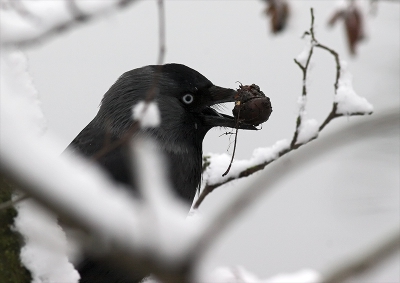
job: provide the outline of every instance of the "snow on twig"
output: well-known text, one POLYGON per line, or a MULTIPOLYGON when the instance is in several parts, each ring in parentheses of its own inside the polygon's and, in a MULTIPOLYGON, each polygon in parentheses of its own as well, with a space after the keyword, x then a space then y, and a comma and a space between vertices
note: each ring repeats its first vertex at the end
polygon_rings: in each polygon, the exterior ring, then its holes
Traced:
POLYGON ((341 75, 338 84, 338 88, 334 100, 337 105, 336 113, 339 115, 344 115, 346 116, 355 115, 355 113, 360 113, 360 115, 369 114, 373 112, 373 106, 364 98, 357 95, 353 88, 352 83, 352 75, 348 72, 346 68, 347 64, 345 61, 341 61, 341 75))

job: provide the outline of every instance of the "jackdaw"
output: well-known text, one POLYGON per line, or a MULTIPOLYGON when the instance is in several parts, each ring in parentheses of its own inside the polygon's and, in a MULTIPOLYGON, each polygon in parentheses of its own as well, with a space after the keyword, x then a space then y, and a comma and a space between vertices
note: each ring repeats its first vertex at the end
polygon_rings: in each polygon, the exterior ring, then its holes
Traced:
MULTIPOLYGON (((236 90, 215 86, 212 82, 195 70, 180 64, 166 64, 164 65, 151 65, 129 71, 123 74, 104 95, 97 115, 78 135, 71 143, 68 148, 94 160, 106 170, 115 181, 120 182, 136 191, 135 177, 131 173, 135 171, 129 158, 127 143, 121 143, 111 150, 107 150, 107 146, 124 138, 133 125, 132 112, 132 107, 147 97, 149 92, 156 90, 155 100, 161 115, 161 123, 157 128, 140 129, 132 134, 140 133, 152 137, 157 143, 165 157, 167 176, 176 194, 190 205, 194 198, 201 181, 202 165, 202 142, 207 132, 214 127, 227 127, 234 128, 238 125, 233 117, 218 112, 211 106, 222 103, 235 101, 236 90)), ((82 278, 80 282, 131 282, 120 272, 113 269, 107 270, 101 262, 91 258, 86 258, 78 268, 82 278)), ((238 128, 245 129, 256 129, 251 125, 241 123, 238 128)))

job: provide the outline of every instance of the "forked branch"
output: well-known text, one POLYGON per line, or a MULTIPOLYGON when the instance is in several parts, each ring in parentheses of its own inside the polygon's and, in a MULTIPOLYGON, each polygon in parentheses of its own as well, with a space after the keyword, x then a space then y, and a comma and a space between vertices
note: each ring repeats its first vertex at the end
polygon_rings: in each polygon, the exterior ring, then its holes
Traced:
MULTIPOLYGON (((294 59, 294 61, 299 67, 303 74, 303 82, 301 96, 301 103, 298 116, 296 120, 296 127, 291 142, 287 142, 287 146, 281 147, 275 153, 273 157, 269 158, 263 162, 252 164, 247 168, 238 173, 229 175, 225 178, 222 178, 217 181, 207 182, 204 188, 201 192, 193 207, 195 210, 199 207, 207 195, 217 188, 231 181, 252 175, 252 174, 261 170, 274 161, 286 154, 304 145, 317 138, 319 133, 335 118, 343 116, 350 116, 372 114, 372 106, 366 110, 360 110, 343 112, 343 110, 339 111, 338 94, 341 84, 346 83, 341 81, 343 70, 339 55, 336 51, 318 42, 315 36, 314 25, 315 18, 313 8, 311 8, 311 22, 310 29, 304 33, 304 37, 309 37, 310 42, 305 63, 302 64, 299 59, 294 59), (307 79, 310 62, 314 53, 314 48, 319 48, 326 51, 333 56, 336 66, 336 74, 333 86, 334 86, 335 99, 332 104, 332 109, 323 122, 316 128, 316 132, 313 135, 306 139, 298 140, 302 130, 302 126, 306 126, 304 123, 304 116, 306 104, 307 90, 307 79)), ((212 163, 212 159, 208 161, 212 163)), ((364 103, 369 104, 366 101, 364 103)))

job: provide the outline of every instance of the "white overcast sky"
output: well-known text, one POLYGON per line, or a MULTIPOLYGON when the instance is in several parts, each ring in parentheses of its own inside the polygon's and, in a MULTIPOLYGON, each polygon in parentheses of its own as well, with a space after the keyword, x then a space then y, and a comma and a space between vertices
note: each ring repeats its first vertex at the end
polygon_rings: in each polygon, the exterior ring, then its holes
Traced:
MULTIPOLYGON (((301 71, 292 60, 303 50, 304 44, 300 37, 310 24, 310 6, 315 8, 317 40, 339 52, 353 75, 354 90, 374 104, 376 114, 388 107, 399 107, 400 92, 399 41, 400 4, 387 1, 378 2, 377 16, 369 15, 367 21, 367 39, 359 46, 356 58, 349 58, 342 23, 329 30, 326 23, 335 6, 336 1, 291 1, 291 18, 288 29, 281 35, 272 36, 262 11, 265 7, 263 1, 166 1, 167 52, 165 61, 185 64, 199 71, 217 85, 233 88, 238 87, 237 80, 244 84, 257 83, 271 100, 274 109, 270 119, 259 132, 240 132, 237 148, 237 159, 249 158, 254 148, 270 146, 277 140, 292 137, 297 111, 297 99, 301 92, 301 71)), ((360 143, 329 155, 316 163, 289 177, 285 185, 262 199, 218 241, 213 252, 206 257, 202 268, 208 270, 221 265, 242 265, 262 278, 281 272, 292 272, 302 268, 323 268, 378 237, 382 233, 399 224, 399 131, 388 137, 360 143)), ((158 49, 157 10, 156 1, 138 1, 124 11, 90 23, 66 33, 28 51, 30 71, 43 103, 43 110, 48 121, 48 134, 56 136, 60 141, 60 153, 95 115, 102 96, 123 72, 142 66, 156 63, 158 49)), ((326 52, 316 50, 309 82, 310 91, 307 111, 309 116, 321 122, 331 108, 335 67, 333 59, 326 52)), ((212 130, 204 141, 204 152, 226 152, 229 146, 229 137, 219 137, 224 130, 212 130)), ((229 185, 218 190, 205 201, 203 212, 212 209, 235 193, 235 185, 229 185)), ((328 131, 361 118, 340 118, 327 127, 328 131)), ((393 268, 379 279, 394 278, 399 269, 393 268)))

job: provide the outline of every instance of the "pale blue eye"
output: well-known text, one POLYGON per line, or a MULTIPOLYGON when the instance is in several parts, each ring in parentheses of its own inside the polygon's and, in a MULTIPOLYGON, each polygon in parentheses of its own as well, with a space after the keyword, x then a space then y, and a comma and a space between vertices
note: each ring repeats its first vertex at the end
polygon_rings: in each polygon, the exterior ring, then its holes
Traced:
POLYGON ((186 104, 191 104, 194 100, 194 96, 191 94, 186 94, 182 97, 182 101, 186 104))

